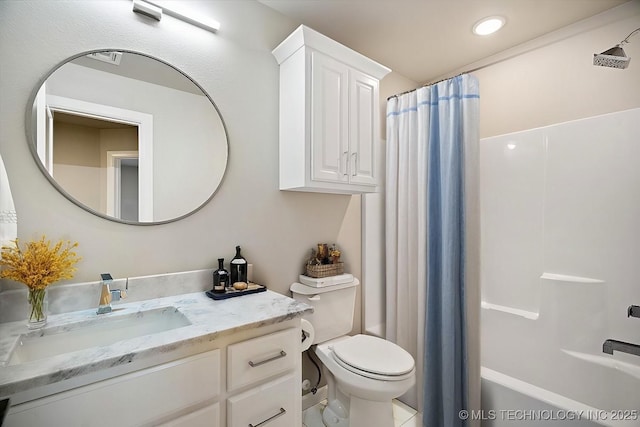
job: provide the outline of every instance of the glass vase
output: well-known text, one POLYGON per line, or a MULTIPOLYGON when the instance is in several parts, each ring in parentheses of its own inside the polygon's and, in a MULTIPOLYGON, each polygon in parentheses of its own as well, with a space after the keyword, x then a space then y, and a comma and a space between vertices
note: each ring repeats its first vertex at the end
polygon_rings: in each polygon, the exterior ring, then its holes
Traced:
POLYGON ((32 289, 30 288, 28 292, 28 299, 30 312, 27 325, 29 329, 38 329, 44 327, 47 321, 48 301, 48 293, 46 288, 38 289, 32 289))

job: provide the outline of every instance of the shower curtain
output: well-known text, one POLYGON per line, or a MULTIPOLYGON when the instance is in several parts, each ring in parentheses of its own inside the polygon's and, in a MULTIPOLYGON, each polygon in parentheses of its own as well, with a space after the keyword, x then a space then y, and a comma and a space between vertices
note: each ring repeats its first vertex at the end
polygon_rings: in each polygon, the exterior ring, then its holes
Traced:
MULTIPOLYGON (((477 273, 477 161, 479 92, 477 79, 470 75, 463 75, 390 98, 387 107, 387 163, 385 207, 386 269, 387 299, 386 337, 409 351, 416 359, 417 379, 415 388, 402 398, 423 413, 423 426, 468 426, 463 410, 469 409, 467 317, 468 287, 473 287, 471 294, 475 298, 479 279, 477 273)), ((475 373, 475 357, 471 370, 475 373)))

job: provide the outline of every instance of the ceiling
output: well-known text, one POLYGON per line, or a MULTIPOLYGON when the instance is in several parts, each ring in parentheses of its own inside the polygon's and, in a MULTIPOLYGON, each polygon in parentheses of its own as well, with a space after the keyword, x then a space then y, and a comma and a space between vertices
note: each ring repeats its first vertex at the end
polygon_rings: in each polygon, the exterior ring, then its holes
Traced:
POLYGON ((482 59, 627 2, 629 0, 258 0, 263 4, 276 10, 294 21, 308 26, 392 69, 396 72, 418 83, 426 83, 482 59), (500 15, 506 18, 507 23, 503 29, 493 35, 481 37, 471 33, 472 26, 480 19, 492 15, 500 15))

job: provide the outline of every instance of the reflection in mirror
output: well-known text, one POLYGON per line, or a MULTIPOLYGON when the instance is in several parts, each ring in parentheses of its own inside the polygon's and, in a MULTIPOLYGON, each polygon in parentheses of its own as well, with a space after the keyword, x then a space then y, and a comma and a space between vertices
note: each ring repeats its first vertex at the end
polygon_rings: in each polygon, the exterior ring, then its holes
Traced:
POLYGON ((27 123, 27 129, 34 156, 49 179, 70 200, 93 213, 116 221, 143 224, 168 222, 185 216, 197 210, 211 198, 220 184, 225 172, 228 154, 228 144, 225 126, 215 104, 202 89, 178 70, 161 61, 134 52, 103 51, 80 55, 64 63, 50 74, 36 92, 27 123))
POLYGON ((0 158, 0 246, 4 246, 11 245, 13 240, 17 239, 17 216, 6 170, 1 155, 0 158))

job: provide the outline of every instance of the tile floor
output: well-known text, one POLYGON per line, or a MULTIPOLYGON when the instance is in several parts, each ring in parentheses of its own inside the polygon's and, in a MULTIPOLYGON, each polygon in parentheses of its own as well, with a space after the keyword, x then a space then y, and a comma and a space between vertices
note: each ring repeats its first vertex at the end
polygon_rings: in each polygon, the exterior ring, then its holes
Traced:
MULTIPOLYGON (((421 414, 417 412, 412 408, 399 401, 393 400, 394 427, 421 427, 421 414)), ((321 409, 326 405, 326 401, 324 401, 309 409, 303 413, 303 419, 306 424, 303 424, 303 427, 318 427, 323 426, 320 416, 321 409)))

